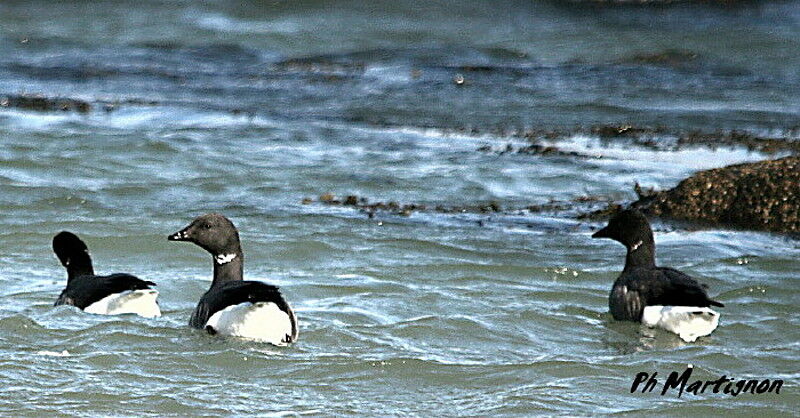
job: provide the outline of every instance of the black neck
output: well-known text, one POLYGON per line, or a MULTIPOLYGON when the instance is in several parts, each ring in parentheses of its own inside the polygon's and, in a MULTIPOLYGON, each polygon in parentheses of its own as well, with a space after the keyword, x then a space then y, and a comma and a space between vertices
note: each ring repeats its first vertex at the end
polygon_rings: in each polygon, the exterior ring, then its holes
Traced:
POLYGON ((627 252, 625 266, 624 270, 628 270, 632 268, 636 268, 645 267, 650 268, 655 267, 655 245, 652 236, 651 238, 642 240, 627 248, 627 252))
POLYGON ((234 253, 236 256, 231 260, 222 264, 218 263, 218 256, 213 257, 214 273, 212 287, 219 285, 225 282, 235 281, 239 281, 243 280, 243 255, 241 250, 234 253))
POLYGON ((94 275, 91 259, 87 253, 82 252, 72 256, 68 260, 68 265, 65 266, 68 274, 68 283, 76 277, 88 275, 94 275))

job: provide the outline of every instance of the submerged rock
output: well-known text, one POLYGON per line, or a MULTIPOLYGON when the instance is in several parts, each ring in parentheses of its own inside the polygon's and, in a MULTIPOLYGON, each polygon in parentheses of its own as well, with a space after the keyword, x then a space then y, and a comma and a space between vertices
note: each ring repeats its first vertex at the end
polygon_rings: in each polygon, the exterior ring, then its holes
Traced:
POLYGON ((776 232, 795 233, 800 232, 800 156, 792 156, 779 159, 734 165, 699 172, 682 181, 673 189, 657 192, 641 198, 632 205, 642 210, 648 215, 665 217, 682 220, 699 221, 750 229, 776 232))
POLYGON ((42 96, 12 95, 0 97, 0 107, 7 107, 38 111, 75 111, 81 113, 88 113, 91 109, 91 105, 87 102, 79 99, 61 98, 50 98, 42 96))
MULTIPOLYGON (((442 205, 433 206, 422 203, 413 203, 401 204, 394 201, 382 202, 384 201, 371 202, 365 197, 354 195, 347 195, 344 199, 340 199, 332 193, 328 192, 319 196, 318 202, 328 205, 335 206, 349 206, 358 209, 372 217, 378 211, 383 211, 403 216, 409 216, 415 212, 460 213, 496 213, 503 212, 503 208, 500 203, 496 201, 482 202, 475 202, 474 204, 446 206, 442 205)), ((306 197, 301 200, 301 204, 310 204, 314 202, 313 198, 306 197)))
POLYGON ((360 74, 366 71, 368 65, 364 62, 352 62, 345 60, 337 60, 324 57, 307 57, 305 58, 295 58, 282 61, 274 64, 274 69, 278 71, 330 74, 360 74))
POLYGON ((744 148, 750 151, 772 154, 781 153, 791 153, 800 154, 800 125, 772 132, 751 132, 739 130, 711 130, 707 131, 676 129, 663 126, 638 126, 630 124, 607 124, 601 125, 549 129, 533 127, 505 126, 470 126, 443 129, 435 127, 425 128, 438 130, 443 134, 451 134, 506 141, 510 138, 526 140, 532 147, 506 145, 504 150, 497 144, 487 144, 476 149, 482 152, 496 152, 502 154, 516 153, 534 155, 560 155, 580 157, 596 157, 574 152, 559 152, 558 142, 571 140, 577 136, 587 136, 599 139, 602 145, 613 143, 625 146, 635 146, 665 152, 696 148, 718 149, 723 148, 744 148))
POLYGON ((416 213, 462 214, 466 213, 492 216, 496 214, 502 214, 520 216, 529 213, 567 214, 573 216, 584 213, 592 208, 610 205, 611 201, 609 197, 599 196, 580 196, 570 200, 551 200, 546 203, 542 203, 508 207, 495 200, 485 201, 475 201, 463 204, 449 204, 401 203, 394 201, 371 201, 366 197, 350 194, 343 198, 338 197, 332 193, 328 192, 319 196, 317 200, 307 197, 301 198, 301 203, 305 205, 319 203, 330 206, 350 207, 366 214, 369 218, 373 218, 378 212, 406 217, 416 213))
POLYGON ((691 51, 668 49, 667 50, 655 53, 638 53, 626 58, 620 60, 617 62, 624 64, 639 64, 650 65, 675 66, 679 66, 695 60, 698 58, 698 54, 691 51))

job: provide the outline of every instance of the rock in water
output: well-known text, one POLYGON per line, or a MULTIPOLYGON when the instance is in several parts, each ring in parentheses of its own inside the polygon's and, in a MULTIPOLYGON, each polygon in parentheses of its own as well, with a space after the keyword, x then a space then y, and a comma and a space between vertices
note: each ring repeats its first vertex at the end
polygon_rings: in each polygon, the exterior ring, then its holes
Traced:
POLYGON ((682 181, 673 189, 657 192, 650 196, 642 198, 633 205, 649 215, 685 220, 694 220, 750 229, 789 233, 800 233, 800 156, 791 156, 780 159, 734 165, 699 172, 682 181))

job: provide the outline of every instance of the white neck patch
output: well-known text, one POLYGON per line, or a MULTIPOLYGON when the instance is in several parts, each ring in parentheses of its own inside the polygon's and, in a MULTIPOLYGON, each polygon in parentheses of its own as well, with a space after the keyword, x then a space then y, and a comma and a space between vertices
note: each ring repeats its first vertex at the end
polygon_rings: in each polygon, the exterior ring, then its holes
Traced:
POLYGON ((632 246, 630 251, 633 252, 637 250, 643 243, 644 242, 640 240, 635 244, 632 246))
POLYGON ((215 256, 214 259, 215 263, 219 265, 227 264, 233 260, 237 257, 237 254, 233 253, 229 254, 220 254, 215 256))

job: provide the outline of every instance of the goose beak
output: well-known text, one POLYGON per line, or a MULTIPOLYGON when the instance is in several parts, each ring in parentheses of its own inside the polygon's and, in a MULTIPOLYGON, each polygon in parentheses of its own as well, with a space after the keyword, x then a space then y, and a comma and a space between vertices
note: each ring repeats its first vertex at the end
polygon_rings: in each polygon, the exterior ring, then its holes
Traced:
POLYGON ((170 241, 187 241, 188 239, 188 227, 182 230, 172 234, 166 238, 170 241))
POLYGON ((601 229, 594 233, 591 237, 594 238, 610 238, 608 227, 606 227, 601 229))

